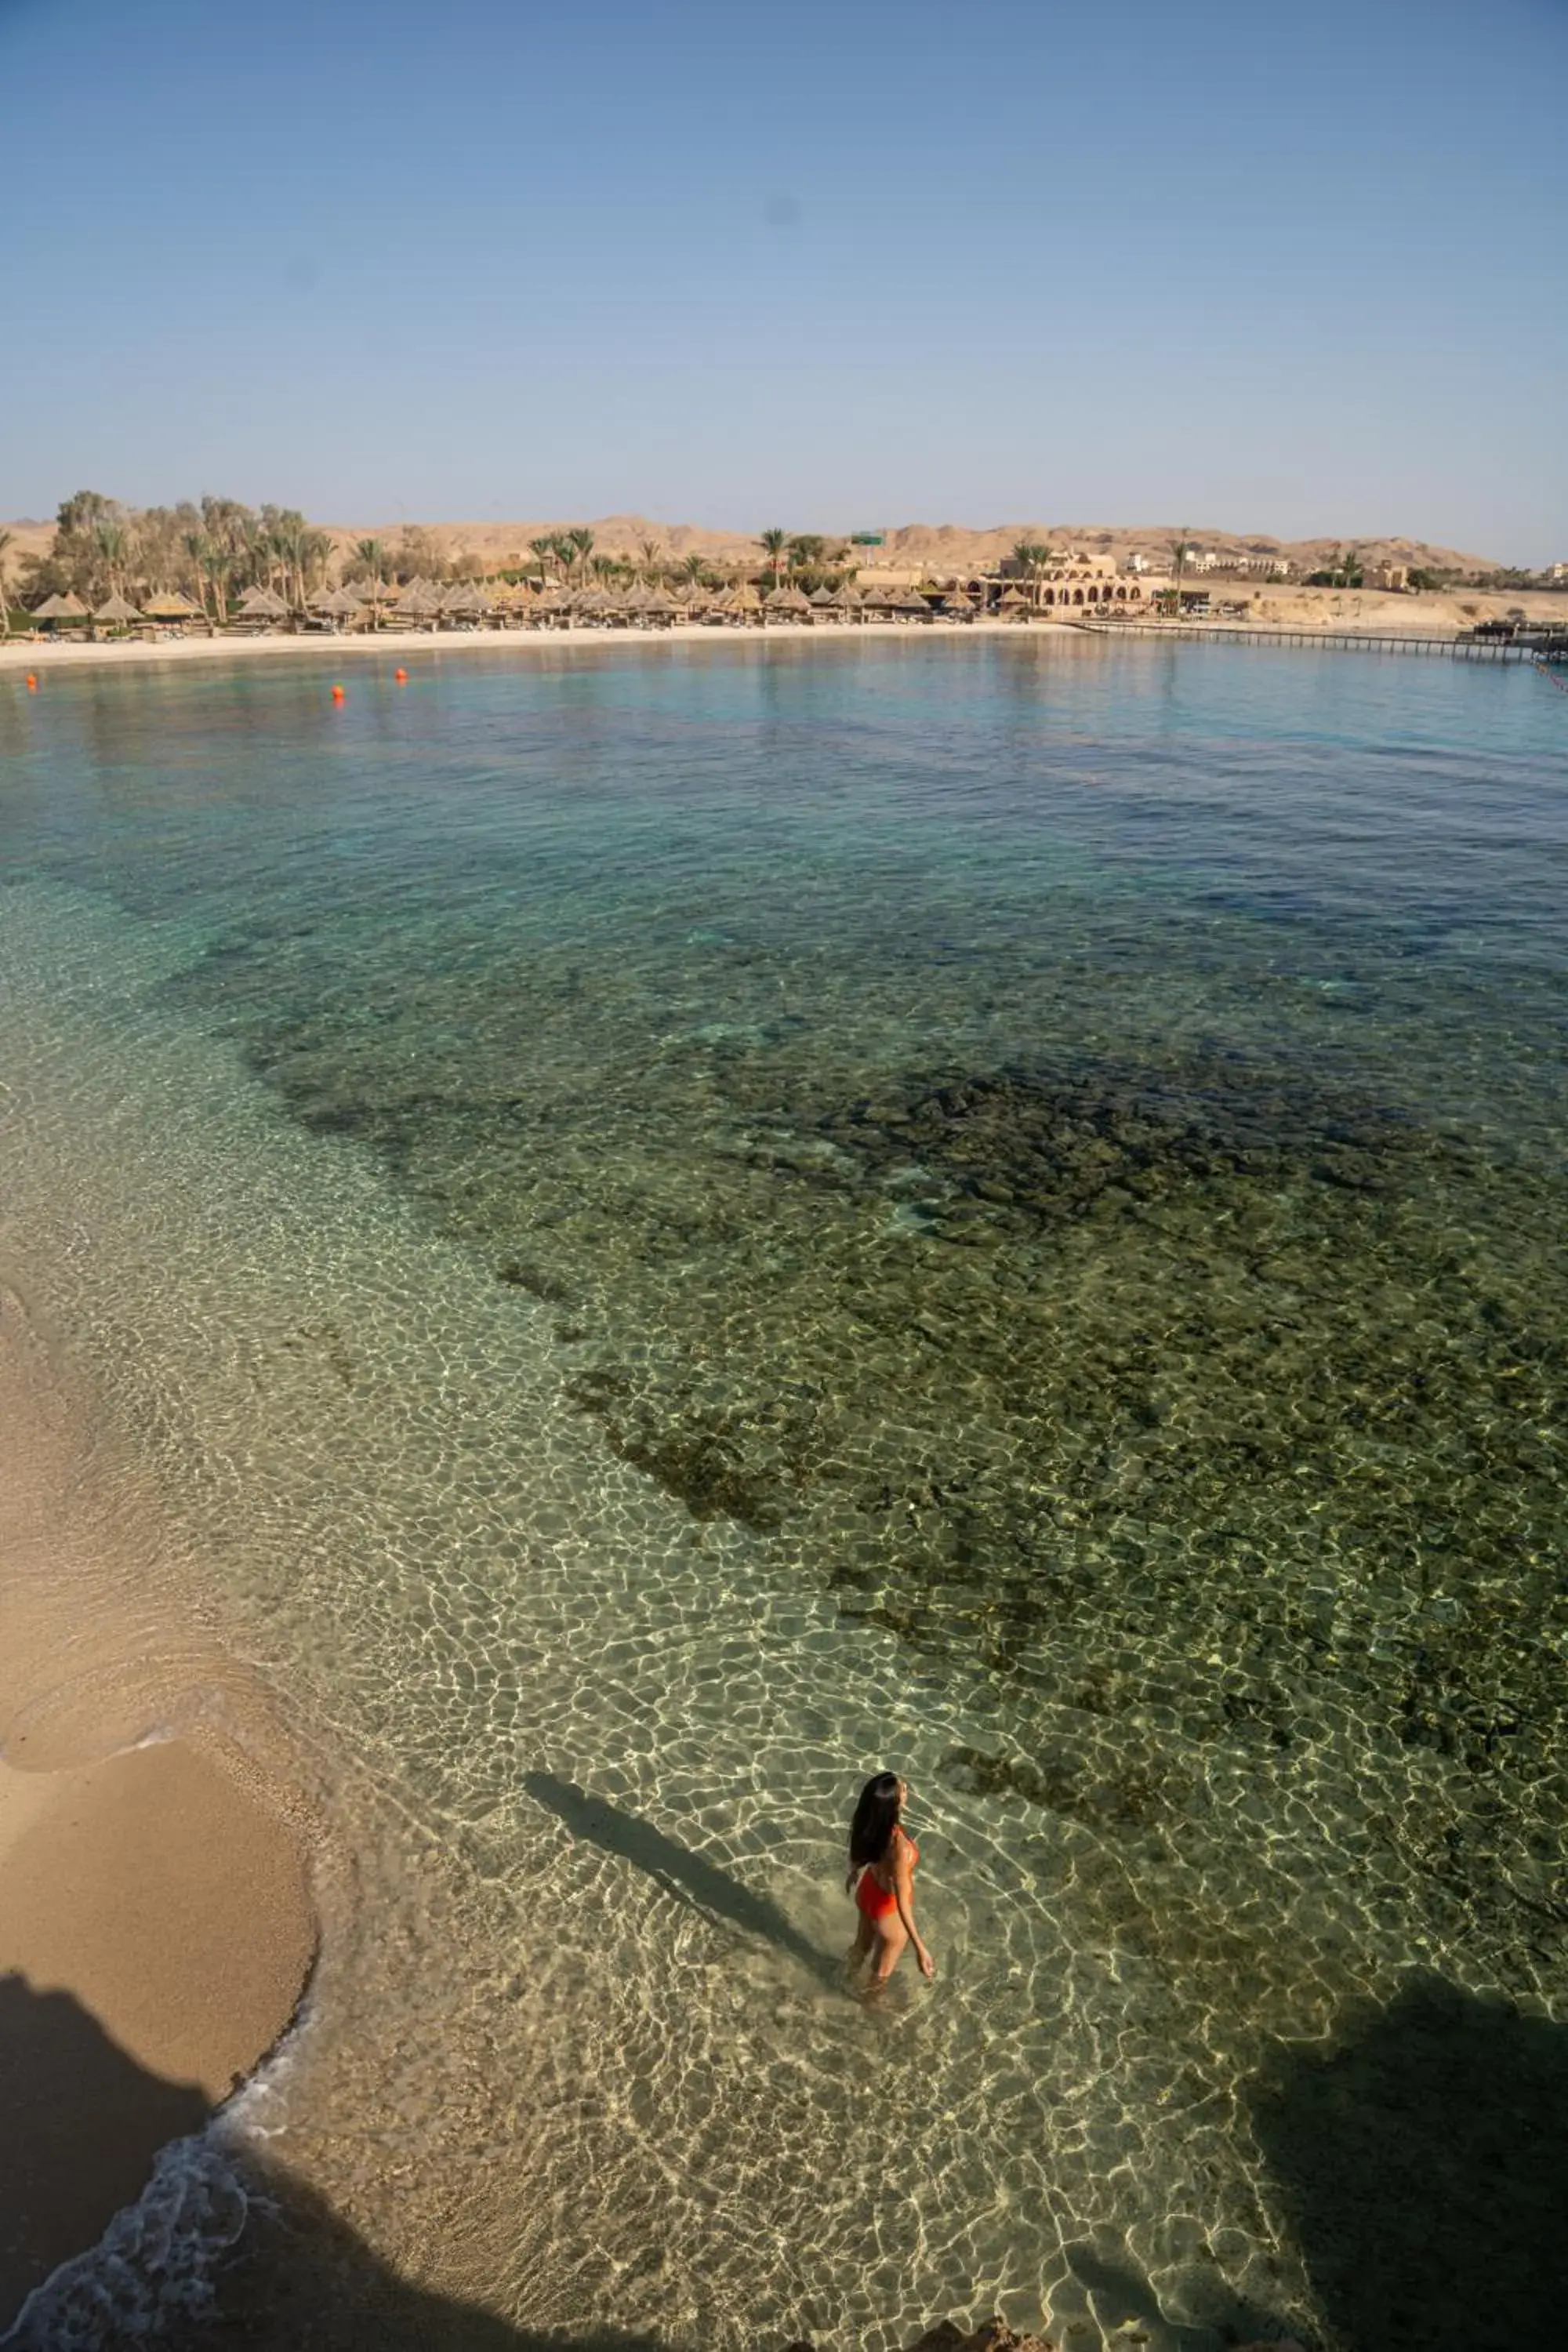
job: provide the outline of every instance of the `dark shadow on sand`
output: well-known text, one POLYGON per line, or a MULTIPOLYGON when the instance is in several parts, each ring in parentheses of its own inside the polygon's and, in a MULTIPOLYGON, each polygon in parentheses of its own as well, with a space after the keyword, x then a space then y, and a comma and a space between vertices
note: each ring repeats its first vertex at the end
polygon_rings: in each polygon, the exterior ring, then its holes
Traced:
MULTIPOLYGON (((115 2214, 142 2195, 162 2147, 204 2129, 212 2113, 201 2091, 153 2076, 119 2048, 73 1995, 36 1991, 20 1974, 0 1975, 0 2346, 18 2340, 36 2352, 54 2347, 53 2321, 35 2317, 17 2339, 9 2333, 26 2297, 61 2263, 93 2249, 115 2214)), ((116 2330, 111 2315, 94 2312, 93 2352, 143 2352, 151 2340, 163 2352, 210 2352, 230 2344, 261 2352, 660 2352, 654 2338, 590 2326, 557 2334, 521 2330, 481 2309, 424 2291, 400 2278, 321 2200, 280 2168, 261 2161, 246 2166, 253 2198, 243 2234, 216 2281, 217 2309, 195 2319, 168 2315, 154 2337, 116 2330)), ((156 2278, 164 2250, 155 2237, 147 2249, 148 2276, 156 2278)))
POLYGON ((755 1893, 727 1872, 640 1818, 553 1775, 540 1771, 522 1774, 522 1787, 534 1801, 558 1816, 574 1835, 635 1865, 673 1897, 710 1918, 717 1918, 770 1944, 799 1962, 829 1989, 842 1992, 845 1982, 843 1963, 822 1953, 769 1898, 755 1893))
POLYGON ((67 1991, 37 1992, 20 1973, 0 1975, 0 2337, 27 2295, 58 2263, 95 2243, 116 2211, 140 2196, 162 2146, 202 2128, 211 2110, 198 2087, 170 2082, 145 2070, 113 2041, 83 2005, 67 1991))
POLYGON ((1414 1983, 1389 2007, 1349 2017, 1328 2045, 1279 2047, 1250 2087, 1252 2125, 1268 2161, 1275 2208, 1297 2243, 1335 2352, 1388 2352, 1404 2346, 1427 2352, 1509 2352, 1558 2339, 1568 2323, 1568 2028, 1428 1978, 1414 1983))
POLYGON ((662 2352, 658 2338, 586 2324, 555 2333, 521 2328, 476 2305, 423 2290, 398 2276, 325 2202, 280 2167, 267 2162, 250 2169, 253 2186, 261 2191, 235 2258, 219 2283, 216 2312, 198 2321, 174 2326, 159 2339, 161 2352, 215 2352, 215 2347, 246 2347, 246 2352, 662 2352))
POLYGON ((1233 2294, 1215 2267, 1188 2283, 1187 2307, 1196 2315, 1190 2325, 1173 2320, 1161 2303, 1148 2279, 1123 2247, 1112 2252, 1085 2241, 1065 2247, 1073 2275, 1089 2295, 1099 2321, 1108 2334, 1132 2320, 1151 2336, 1158 2330, 1161 2341, 1177 2347, 1179 2352, 1210 2352, 1213 2345, 1274 2344, 1292 2333, 1285 2323, 1233 2294))

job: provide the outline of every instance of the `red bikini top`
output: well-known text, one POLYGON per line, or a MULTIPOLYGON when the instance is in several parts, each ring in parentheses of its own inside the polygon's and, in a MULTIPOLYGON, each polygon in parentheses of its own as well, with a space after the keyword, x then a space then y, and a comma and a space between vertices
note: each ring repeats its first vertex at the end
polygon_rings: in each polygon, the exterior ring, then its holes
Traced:
POLYGON ((910 1847, 911 1868, 919 1863, 919 1847, 900 1822, 896 1824, 888 1847, 879 1862, 868 1866, 874 1875, 879 1870, 886 1868, 890 1872, 894 1847, 894 1839, 902 1838, 905 1843, 910 1847))

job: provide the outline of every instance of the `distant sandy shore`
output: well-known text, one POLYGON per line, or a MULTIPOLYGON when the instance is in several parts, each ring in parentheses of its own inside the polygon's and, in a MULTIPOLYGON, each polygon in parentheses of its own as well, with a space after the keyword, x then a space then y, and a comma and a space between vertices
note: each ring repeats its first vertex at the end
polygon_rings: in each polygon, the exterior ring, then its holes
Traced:
MULTIPOLYGON (((396 662, 458 652, 517 655, 646 647, 658 644, 727 646, 776 642, 838 646, 868 639, 910 641, 933 635, 947 637, 1081 635, 1074 624, 1043 616, 1022 623, 994 620, 825 624, 780 623, 742 630, 688 623, 656 631, 627 629, 521 629, 428 632, 386 630, 374 635, 298 635, 172 638, 157 642, 0 641, 0 671, 48 671, 84 666, 120 667, 210 659, 248 660, 300 656, 346 667, 371 657, 396 662)), ((1568 600, 1526 596, 1515 604, 1502 594, 1405 596, 1380 592, 1276 591, 1258 594, 1242 622, 1210 616, 1215 627, 1447 637, 1523 604, 1534 621, 1568 622, 1568 600)), ((1190 622, 1172 642, 1191 641, 1190 622)), ((1139 628, 1139 642, 1152 642, 1149 629, 1139 628)))
POLYGON ((22 1299, 0 1288, 0 1423, 6 1442, 0 1502, 0 2334, 28 2293, 62 2261, 93 2245, 115 2212, 140 2195, 160 2147, 196 2130, 288 2027, 311 1968, 317 1936, 304 1839, 244 1756, 204 1737, 191 1696, 238 1679, 185 1631, 158 1624, 132 1481, 94 1496, 102 1441, 22 1299))
MULTIPOLYGON (((115 667, 216 658, 243 659, 306 656, 347 664, 370 656, 400 660, 453 652, 515 654, 647 647, 652 645, 754 645, 784 639, 797 643, 844 644, 872 637, 909 641, 934 634, 951 637, 981 635, 1018 635, 1018 624, 938 620, 929 624, 865 623, 849 626, 774 624, 764 629, 727 629, 689 624, 660 630, 488 630, 467 632, 384 631, 377 634, 335 636, 323 634, 174 638, 153 644, 133 641, 89 643, 16 642, 0 644, 0 668, 36 672, 92 665, 115 667)), ((1031 623, 1028 633, 1074 634, 1062 625, 1031 623)))

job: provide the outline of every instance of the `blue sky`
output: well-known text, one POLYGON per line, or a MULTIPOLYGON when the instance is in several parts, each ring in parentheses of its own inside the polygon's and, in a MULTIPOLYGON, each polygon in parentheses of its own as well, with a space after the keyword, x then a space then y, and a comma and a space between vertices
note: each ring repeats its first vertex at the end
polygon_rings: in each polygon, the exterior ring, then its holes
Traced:
POLYGON ((1567 558, 1568 0, 1329 0, 1298 10, 1271 0, 814 0, 536 5, 536 0, 0 0, 0 84, 9 215, 0 323, 0 515, 44 514, 81 486, 146 503, 208 491, 299 505, 321 520, 566 518, 634 509, 663 520, 831 530, 903 521, 1168 521, 1302 535, 1402 531, 1521 562, 1567 558))

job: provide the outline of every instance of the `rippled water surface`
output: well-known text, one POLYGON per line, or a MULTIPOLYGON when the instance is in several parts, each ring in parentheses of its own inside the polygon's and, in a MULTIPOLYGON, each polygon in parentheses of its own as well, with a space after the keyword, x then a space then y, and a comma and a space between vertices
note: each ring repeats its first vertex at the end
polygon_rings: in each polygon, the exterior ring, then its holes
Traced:
POLYGON ((349 1864, 311 2021, 269 2095, 270 2148, 401 2267, 534 2326, 597 2323, 730 2347, 801 2332, 884 2347, 965 2306, 1198 2346, 1266 2319, 1334 2331, 1282 2145, 1322 2129, 1321 2100, 1293 2127, 1280 2053, 1391 2011, 1415 1980, 1562 2015, 1563 1543, 1565 764, 1563 701, 1518 669, 1055 639, 436 657, 405 687, 356 672, 340 709, 311 663, 69 677, 0 699, 9 1246, 61 1316, 162 1491, 172 1548, 270 1685, 349 1864), (838 1839, 858 1778, 885 1760, 908 1769, 938 1981, 868 2011, 845 1994, 838 1839))

